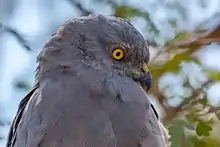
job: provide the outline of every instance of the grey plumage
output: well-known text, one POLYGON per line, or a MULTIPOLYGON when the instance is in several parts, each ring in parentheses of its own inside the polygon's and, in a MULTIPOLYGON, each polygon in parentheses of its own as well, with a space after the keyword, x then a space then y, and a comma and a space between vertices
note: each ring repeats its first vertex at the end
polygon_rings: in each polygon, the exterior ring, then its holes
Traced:
POLYGON ((134 72, 140 75, 151 76, 141 71, 141 67, 144 62, 147 63, 149 59, 149 52, 147 44, 142 36, 129 21, 114 17, 105 17, 101 15, 92 15, 67 21, 46 44, 38 57, 38 66, 36 74, 36 84, 32 91, 24 98, 20 105, 16 116, 10 129, 7 147, 165 147, 164 142, 157 118, 155 114, 144 90, 141 86, 149 86, 142 83, 140 78, 135 81, 132 76, 134 72), (117 46, 125 48, 126 56, 124 60, 120 61, 113 60, 111 56, 112 49, 117 46))

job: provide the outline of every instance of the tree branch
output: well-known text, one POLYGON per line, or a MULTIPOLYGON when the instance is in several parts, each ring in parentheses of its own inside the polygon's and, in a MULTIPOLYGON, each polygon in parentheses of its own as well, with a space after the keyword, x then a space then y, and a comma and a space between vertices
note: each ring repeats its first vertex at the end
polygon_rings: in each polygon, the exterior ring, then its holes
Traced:
POLYGON ((90 14, 92 14, 92 12, 84 8, 81 3, 76 1, 77 0, 68 0, 71 4, 75 6, 82 14, 82 15, 86 16, 90 14))
POLYGON ((167 118, 165 119, 170 120, 174 117, 180 112, 181 112, 181 109, 182 111, 185 105, 186 107, 186 105, 191 103, 199 94, 203 88, 205 88, 212 83, 214 82, 211 80, 209 80, 207 81, 201 85, 201 88, 199 88, 193 91, 192 95, 184 99, 178 106, 170 108, 167 113, 167 118))
POLYGON ((4 31, 9 33, 13 35, 24 48, 28 51, 32 51, 32 50, 25 39, 19 34, 16 30, 4 25, 0 22, 0 29, 2 29, 4 31))

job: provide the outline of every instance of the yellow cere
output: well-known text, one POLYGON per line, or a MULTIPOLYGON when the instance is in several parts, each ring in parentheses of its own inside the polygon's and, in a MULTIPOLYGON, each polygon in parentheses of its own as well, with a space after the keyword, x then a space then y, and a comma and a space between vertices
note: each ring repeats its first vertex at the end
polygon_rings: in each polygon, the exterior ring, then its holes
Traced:
POLYGON ((142 66, 142 70, 145 72, 149 72, 149 70, 146 63, 143 63, 142 66))
POLYGON ((117 49, 114 49, 112 53, 112 57, 116 60, 121 60, 124 56, 124 50, 120 48, 115 48, 117 49))

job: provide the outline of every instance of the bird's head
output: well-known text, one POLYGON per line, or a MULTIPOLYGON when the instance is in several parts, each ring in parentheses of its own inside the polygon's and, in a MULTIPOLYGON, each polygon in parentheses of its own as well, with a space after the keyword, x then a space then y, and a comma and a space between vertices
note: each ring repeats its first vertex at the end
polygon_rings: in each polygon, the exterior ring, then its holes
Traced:
POLYGON ((123 75, 131 77, 136 81, 140 83, 144 89, 148 90, 150 86, 151 82, 151 75, 148 69, 147 65, 149 58, 149 52, 148 45, 144 38, 138 30, 127 20, 121 18, 113 17, 107 17, 100 15, 89 15, 89 16, 77 18, 66 22, 57 32, 54 36, 52 40, 45 45, 44 50, 39 57, 44 57, 48 60, 50 58, 45 56, 53 56, 55 62, 60 61, 59 65, 67 64, 71 61, 72 62, 81 61, 85 61, 93 66, 98 66, 97 63, 98 63, 123 75))

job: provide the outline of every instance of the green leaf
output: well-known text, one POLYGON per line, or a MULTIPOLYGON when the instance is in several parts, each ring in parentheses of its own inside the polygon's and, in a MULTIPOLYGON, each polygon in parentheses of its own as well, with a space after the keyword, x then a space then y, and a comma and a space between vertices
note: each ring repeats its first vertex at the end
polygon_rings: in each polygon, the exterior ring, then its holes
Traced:
POLYGON ((204 107, 208 105, 209 103, 209 102, 207 98, 202 98, 197 100, 198 103, 203 105, 204 107))
POLYGON ((189 125, 188 124, 184 119, 178 118, 173 120, 172 119, 171 126, 167 129, 169 129, 170 139, 171 143, 171 147, 182 147, 182 144, 188 144, 186 140, 185 141, 185 136, 184 132, 185 126, 189 125))
POLYGON ((175 20, 168 20, 168 21, 172 28, 177 28, 177 21, 175 20))
POLYGON ((145 11, 140 10, 136 8, 126 5, 117 5, 115 8, 115 13, 114 15, 118 17, 125 18, 138 17, 142 17, 148 24, 149 29, 150 27, 151 33, 155 33, 156 35, 159 34, 159 31, 151 19, 149 13, 145 11))
POLYGON ((182 61, 193 61, 197 63, 199 63, 198 59, 192 56, 191 55, 191 54, 186 51, 186 52, 179 53, 174 56, 171 60, 169 60, 165 63, 161 65, 157 65, 155 64, 149 65, 149 68, 152 74, 153 79, 156 80, 160 78, 160 76, 167 72, 178 72, 180 68, 180 66, 179 66, 182 61))
POLYGON ((185 31, 184 32, 180 32, 176 34, 176 35, 172 41, 176 42, 181 41, 182 41, 186 40, 189 35, 189 33, 185 31))
POLYGON ((218 147, 220 146, 219 141, 212 138, 206 137, 199 137, 195 135, 192 135, 187 138, 190 142, 192 145, 193 143, 193 147, 218 147))
POLYGON ((220 72, 216 70, 206 70, 207 75, 213 80, 216 81, 220 81, 220 72))
POLYGON ((116 7, 115 12, 115 16, 125 18, 136 16, 142 16, 143 14, 144 13, 139 10, 129 6, 123 5, 120 6, 116 7))
POLYGON ((170 71, 177 71, 179 68, 180 63, 183 61, 193 61, 198 62, 198 61, 195 57, 191 56, 192 55, 187 52, 181 52, 183 53, 176 54, 173 59, 164 64, 165 68, 170 69, 170 71))
POLYGON ((209 123, 201 122, 202 121, 198 122, 197 126, 196 127, 196 132, 198 136, 209 136, 212 129, 212 128, 209 123))

